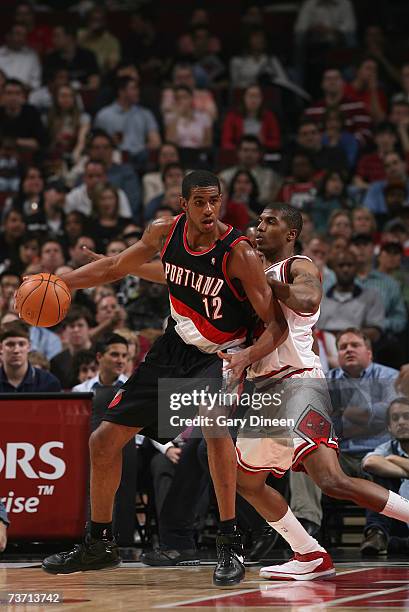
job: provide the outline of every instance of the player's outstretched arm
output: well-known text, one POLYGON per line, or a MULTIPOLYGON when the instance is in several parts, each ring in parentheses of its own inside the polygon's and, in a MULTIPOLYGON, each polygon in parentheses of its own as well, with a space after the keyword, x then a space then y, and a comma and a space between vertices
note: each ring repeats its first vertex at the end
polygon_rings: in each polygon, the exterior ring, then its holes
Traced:
POLYGON ((157 219, 147 226, 141 240, 116 256, 110 257, 105 257, 81 267, 62 276, 69 289, 76 289, 94 287, 103 284, 114 282, 124 277, 129 274, 138 275, 138 269, 144 264, 148 262, 160 251, 173 224, 173 219, 157 219))
MULTIPOLYGON (((155 283, 162 284, 166 284, 166 278, 164 273, 163 266, 160 260, 157 259, 153 261, 148 263, 142 264, 132 273, 143 279, 155 283)), ((108 256, 101 254, 96 253, 87 247, 85 245, 83 248, 87 253, 89 257, 90 261, 97 261, 101 259, 106 259, 108 256)))
POLYGON ((298 312, 305 314, 313 314, 318 310, 322 297, 322 285, 318 268, 310 261, 303 259, 297 259, 292 262, 291 271, 292 283, 283 283, 274 279, 271 274, 267 274, 267 280, 275 296, 290 308, 298 312))

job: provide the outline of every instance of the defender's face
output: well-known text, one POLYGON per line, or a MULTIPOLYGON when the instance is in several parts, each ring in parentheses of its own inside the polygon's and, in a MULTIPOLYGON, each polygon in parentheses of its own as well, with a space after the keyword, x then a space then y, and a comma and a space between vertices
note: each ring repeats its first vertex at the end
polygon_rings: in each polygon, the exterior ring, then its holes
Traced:
POLYGON ((289 237, 290 231, 286 223, 281 217, 281 213, 276 210, 269 210, 267 209, 261 213, 259 225, 257 226, 256 237, 257 249, 262 253, 266 255, 271 251, 274 251, 283 246, 288 242, 287 238, 289 237))
POLYGON ((207 234, 213 232, 216 228, 217 221, 220 213, 222 198, 217 186, 211 186, 209 187, 200 187, 192 188, 189 199, 181 198, 181 203, 183 210, 185 210, 188 218, 199 232, 207 234))

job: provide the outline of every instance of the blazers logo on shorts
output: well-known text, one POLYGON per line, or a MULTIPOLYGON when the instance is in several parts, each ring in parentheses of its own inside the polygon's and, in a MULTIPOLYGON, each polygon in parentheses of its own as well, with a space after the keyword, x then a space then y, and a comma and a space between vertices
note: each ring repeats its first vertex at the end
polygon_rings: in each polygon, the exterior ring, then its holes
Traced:
POLYGON ((118 405, 122 398, 122 397, 124 390, 122 389, 120 389, 115 395, 114 397, 108 406, 108 409, 111 409, 118 405))

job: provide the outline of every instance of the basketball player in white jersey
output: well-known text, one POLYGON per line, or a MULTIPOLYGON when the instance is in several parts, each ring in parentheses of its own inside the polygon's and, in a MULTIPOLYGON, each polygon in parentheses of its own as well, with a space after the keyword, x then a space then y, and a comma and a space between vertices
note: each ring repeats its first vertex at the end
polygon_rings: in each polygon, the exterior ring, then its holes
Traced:
MULTIPOLYGON (((264 258, 268 281, 288 320, 289 332, 287 340, 270 355, 252 366, 248 374, 263 391, 267 390, 266 381, 280 382, 280 389, 286 380, 294 382, 294 392, 300 388, 296 381, 300 380, 302 390, 288 408, 291 415, 298 411, 303 418, 287 441, 269 437, 252 438, 242 435, 238 437, 237 448, 239 469, 237 486, 239 492, 289 544, 294 552, 294 558, 285 564, 260 569, 260 575, 271 580, 311 580, 334 575, 335 571, 330 556, 307 532, 290 510, 286 501, 278 492, 264 483, 269 472, 282 477, 290 467, 304 469, 325 494, 340 499, 352 500, 359 505, 404 522, 409 523, 409 504, 407 500, 369 481, 346 476, 340 468, 336 452, 337 444, 329 417, 324 377, 318 356, 313 352, 312 327, 318 319, 322 291, 319 271, 309 258, 294 255, 294 244, 302 229, 302 218, 299 211, 286 204, 276 204, 263 210, 257 230, 258 250, 264 258)), ((165 283, 163 268, 159 261, 141 265, 136 273, 148 281, 165 283)), ((229 368, 238 379, 244 367, 239 352, 233 355, 219 352, 219 356, 230 362, 229 368)), ((100 256, 90 253, 95 259, 100 256)))
MULTIPOLYGON (((328 398, 320 362, 313 350, 312 328, 318 319, 322 291, 319 271, 309 258, 294 255, 294 244, 302 228, 302 218, 300 212, 286 204, 276 204, 263 210, 257 230, 257 246, 265 261, 265 269, 269 283, 280 304, 288 323, 289 331, 287 339, 271 354, 251 366, 247 376, 254 380, 257 390, 273 392, 276 383, 281 391, 284 386, 285 415, 297 417, 295 427, 287 439, 272 437, 250 437, 242 431, 236 442, 239 469, 237 487, 240 494, 287 540, 295 554, 288 563, 262 568, 259 575, 270 580, 310 580, 336 574, 331 558, 304 529, 292 513, 283 497, 276 491, 264 483, 269 472, 280 478, 289 468, 306 471, 326 495, 339 499, 346 499, 385 515, 405 522, 409 521, 409 501, 367 480, 348 477, 341 469, 337 455, 337 444, 329 414, 328 398)), ((235 374, 234 356, 230 360, 235 374)), ((228 355, 219 354, 228 359, 228 355)))

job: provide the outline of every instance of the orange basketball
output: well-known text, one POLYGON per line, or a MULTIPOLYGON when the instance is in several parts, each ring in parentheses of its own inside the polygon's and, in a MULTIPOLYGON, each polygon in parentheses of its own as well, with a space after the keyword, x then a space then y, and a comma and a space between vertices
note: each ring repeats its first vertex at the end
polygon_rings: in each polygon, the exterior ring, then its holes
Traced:
POLYGON ((19 287, 16 294, 16 308, 21 318, 32 326, 50 327, 55 325, 65 318, 71 303, 71 294, 65 282, 59 277, 55 275, 47 273, 40 273, 28 277, 19 287))

